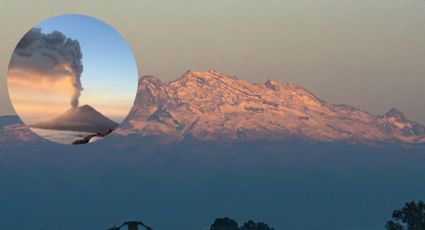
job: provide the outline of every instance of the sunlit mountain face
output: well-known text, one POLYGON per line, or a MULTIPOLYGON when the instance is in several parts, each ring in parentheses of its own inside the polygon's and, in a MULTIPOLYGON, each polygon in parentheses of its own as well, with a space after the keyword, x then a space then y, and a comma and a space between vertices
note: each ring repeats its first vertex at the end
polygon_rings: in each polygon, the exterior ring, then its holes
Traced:
MULTIPOLYGON (((259 84, 250 83, 215 71, 189 71, 175 81, 162 83, 159 78, 152 76, 146 76, 139 79, 138 91, 134 105, 127 119, 114 131, 115 135, 125 137, 129 136, 150 137, 161 139, 162 143, 187 140, 212 141, 227 143, 238 141, 288 141, 293 140, 327 142, 365 143, 397 143, 412 144, 425 142, 425 126, 410 120, 401 112, 392 107, 385 115, 374 115, 348 105, 337 105, 320 99, 304 88, 290 83, 282 84, 272 80, 259 84)), ((55 119, 33 125, 38 128, 73 129, 80 131, 98 132, 105 129, 113 129, 118 125, 104 116, 88 105, 70 109, 55 119)))
POLYGON ((270 80, 262 84, 254 84, 214 71, 188 71, 181 77, 174 81, 162 83, 159 78, 152 76, 140 77, 137 98, 128 118, 116 133, 123 135, 139 134, 143 136, 165 136, 172 140, 182 140, 186 138, 193 138, 198 140, 221 141, 225 142, 262 140, 273 141, 298 139, 329 142, 340 141, 353 143, 364 142, 387 142, 418 143, 425 142, 425 126, 409 120, 405 117, 403 113, 393 108, 385 115, 377 116, 347 105, 337 105, 320 99, 302 87, 289 83, 283 84, 270 80))

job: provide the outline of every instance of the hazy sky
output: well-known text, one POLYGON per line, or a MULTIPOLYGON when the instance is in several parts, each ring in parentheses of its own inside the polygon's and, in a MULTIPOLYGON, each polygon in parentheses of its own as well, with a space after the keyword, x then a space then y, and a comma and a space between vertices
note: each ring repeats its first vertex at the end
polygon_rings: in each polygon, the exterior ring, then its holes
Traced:
POLYGON ((47 18, 58 14, 71 13, 87 14, 98 18, 108 23, 121 33, 128 42, 136 57, 141 75, 155 74, 165 81, 177 78, 188 69, 208 70, 213 69, 253 82, 263 82, 269 78, 284 82, 293 82, 306 88, 320 98, 336 103, 350 104, 375 114, 382 114, 392 107, 401 109, 412 119, 425 123, 425 25, 425 1, 357 0, 348 1, 336 0, 307 1, 297 0, 287 1, 281 0, 138 0, 121 2, 109 0, 87 1, 32 1, 2 1, 0 3, 0 53, 0 91, 0 114, 12 113, 7 97, 4 78, 10 56, 17 42, 27 30, 47 18))

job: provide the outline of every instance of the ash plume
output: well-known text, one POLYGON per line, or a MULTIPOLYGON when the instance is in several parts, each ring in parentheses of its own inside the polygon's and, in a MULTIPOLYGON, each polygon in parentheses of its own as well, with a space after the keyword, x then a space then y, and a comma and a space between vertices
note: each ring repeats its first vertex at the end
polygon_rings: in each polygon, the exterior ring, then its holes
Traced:
MULTIPOLYGON (((41 28, 33 28, 20 40, 15 49, 8 69, 23 69, 27 71, 33 72, 38 74, 49 81, 53 82, 65 78, 69 78, 72 90, 70 93, 71 97, 71 107, 78 107, 79 102, 79 98, 83 89, 81 82, 81 74, 83 70, 82 55, 79 42, 76 40, 65 36, 63 33, 56 31, 46 34, 41 32, 41 28)), ((31 76, 27 76, 25 80, 32 81, 31 76)), ((25 76, 20 77, 25 78, 25 76)))

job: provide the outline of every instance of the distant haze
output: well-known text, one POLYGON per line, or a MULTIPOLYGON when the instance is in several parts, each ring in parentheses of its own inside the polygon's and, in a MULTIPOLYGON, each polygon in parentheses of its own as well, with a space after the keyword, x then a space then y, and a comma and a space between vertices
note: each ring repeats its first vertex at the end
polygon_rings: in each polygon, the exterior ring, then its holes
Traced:
POLYGON ((29 29, 48 17, 68 13, 86 14, 99 18, 114 27, 129 43, 136 57, 141 75, 151 74, 156 75, 164 81, 172 80, 180 76, 188 69, 208 70, 213 69, 253 82, 263 82, 269 78, 284 82, 292 82, 308 89, 321 98, 336 103, 350 104, 375 114, 383 114, 393 106, 404 112, 408 118, 425 124, 425 64, 425 1, 353 1, 342 1, 224 0, 205 1, 191 0, 178 1, 170 0, 136 0, 123 3, 108 0, 60 2, 42 0, 23 4, 18 1, 0 2, 0 30, 2 37, 0 41, 0 114, 12 114, 13 110, 9 103, 5 78, 10 57, 18 41, 29 29))

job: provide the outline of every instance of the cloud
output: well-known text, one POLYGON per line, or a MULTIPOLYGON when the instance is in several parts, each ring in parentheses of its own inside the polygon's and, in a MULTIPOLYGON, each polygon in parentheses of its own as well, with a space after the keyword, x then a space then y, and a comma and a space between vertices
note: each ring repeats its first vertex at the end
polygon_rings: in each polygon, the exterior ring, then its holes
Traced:
POLYGON ((80 46, 77 40, 66 37, 63 33, 56 31, 46 34, 42 33, 40 28, 33 28, 21 39, 13 53, 9 67, 9 74, 8 79, 12 82, 21 82, 25 81, 36 84, 38 82, 64 82, 65 78, 71 87, 61 87, 70 91, 72 107, 77 107, 79 103, 79 98, 83 89, 81 82, 81 74, 83 70, 82 58, 82 54, 80 46))

